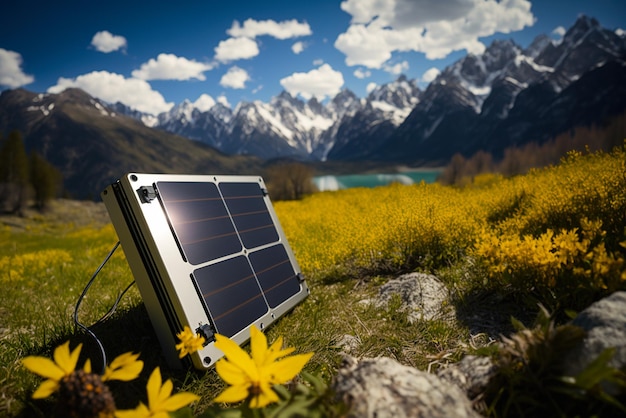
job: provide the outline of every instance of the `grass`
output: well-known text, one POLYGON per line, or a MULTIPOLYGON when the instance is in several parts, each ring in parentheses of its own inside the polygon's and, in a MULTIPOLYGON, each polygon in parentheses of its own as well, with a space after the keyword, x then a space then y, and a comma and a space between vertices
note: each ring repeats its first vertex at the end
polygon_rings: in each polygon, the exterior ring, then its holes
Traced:
MULTIPOLYGON (((623 150, 608 154, 573 156, 561 165, 512 179, 486 178, 459 189, 434 185, 399 186, 316 194, 298 202, 275 202, 275 208, 311 289, 311 296, 266 331, 270 342, 283 335, 287 346, 296 347, 297 352, 316 352, 304 369, 330 383, 345 352, 357 357, 385 356, 429 372, 489 345, 501 334, 512 332, 511 315, 528 324, 535 318, 537 301, 561 311, 577 310, 613 291, 626 289, 625 263, 626 159, 623 150), (409 270, 434 273, 451 289, 451 302, 456 310, 456 321, 409 321, 395 298, 384 309, 367 303, 387 280, 409 270)), ((74 328, 72 317, 80 293, 117 239, 102 204, 59 200, 44 214, 27 211, 24 217, 0 217, 0 252, 0 416, 51 416, 54 407, 50 400, 34 401, 30 396, 41 380, 21 367, 21 359, 31 354, 50 357, 55 347, 65 341, 84 344, 83 353, 97 368, 101 358, 91 338, 74 328)), ((130 287, 112 316, 92 328, 104 345, 109 360, 126 351, 140 352, 145 365, 139 380, 111 385, 118 408, 128 409, 145 400, 145 385, 150 372, 159 365, 165 378, 172 378, 177 391, 190 391, 202 397, 194 407, 195 414, 207 410, 225 385, 213 371, 171 370, 166 367, 161 350, 136 287, 130 287)), ((119 294, 133 279, 123 253, 119 249, 100 273, 78 311, 82 323, 94 324, 111 309, 119 294)))

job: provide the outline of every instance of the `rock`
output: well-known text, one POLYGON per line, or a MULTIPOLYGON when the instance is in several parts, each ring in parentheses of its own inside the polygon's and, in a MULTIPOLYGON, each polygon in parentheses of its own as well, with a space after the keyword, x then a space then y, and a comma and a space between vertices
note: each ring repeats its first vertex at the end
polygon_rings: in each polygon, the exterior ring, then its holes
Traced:
MULTIPOLYGON (((615 353, 609 364, 618 369, 626 370, 626 292, 620 291, 594 303, 577 315, 571 323, 587 331, 587 335, 581 344, 572 350, 567 359, 564 374, 571 376, 577 375, 602 353, 605 349, 615 347, 615 353)), ((604 387, 612 393, 616 390, 611 390, 609 384, 604 387)))
POLYGON ((333 389, 339 398, 349 406, 348 417, 402 418, 407 417, 416 418, 427 417, 431 418, 446 417, 479 417, 478 413, 473 410, 471 402, 458 387, 436 376, 399 363, 392 359, 384 357, 357 360, 351 357, 345 357, 344 362, 333 382, 333 389))
POLYGON ((454 384, 464 391, 470 400, 474 400, 485 392, 491 379, 496 376, 498 370, 497 367, 489 357, 484 357, 471 355, 467 355, 462 360, 457 363, 451 364, 437 372, 437 376, 449 382, 454 384))
POLYGON ((348 334, 344 334, 336 343, 336 346, 340 348, 344 353, 349 354, 357 350, 361 342, 359 338, 348 334))
POLYGON ((413 322, 420 320, 432 320, 446 317, 452 313, 453 308, 448 302, 448 290, 435 276, 422 273, 409 273, 393 279, 381 286, 378 297, 375 303, 380 306, 385 305, 389 302, 394 295, 400 296, 402 303, 402 308, 406 310, 408 314, 408 321, 413 322))

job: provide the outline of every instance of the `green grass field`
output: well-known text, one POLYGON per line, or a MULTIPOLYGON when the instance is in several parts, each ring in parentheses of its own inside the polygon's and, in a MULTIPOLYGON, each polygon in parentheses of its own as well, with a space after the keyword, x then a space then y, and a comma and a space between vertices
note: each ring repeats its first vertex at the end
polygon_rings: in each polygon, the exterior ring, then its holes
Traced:
MULTIPOLYGON (((626 289, 626 152, 619 150, 610 153, 572 154, 559 165, 509 179, 493 175, 480 176, 463 188, 445 187, 437 184, 401 185, 316 194, 299 201, 274 203, 279 219, 312 291, 310 297, 266 331, 270 342, 283 335, 287 346, 295 347, 297 352, 316 352, 304 370, 330 382, 341 360, 341 339, 347 334, 359 339, 353 356, 386 356, 423 370, 435 370, 442 362, 453 362, 487 344, 499 332, 510 332, 509 316, 525 320, 535 317, 538 301, 562 321, 567 310, 579 310, 613 291, 626 289), (448 286, 460 319, 463 313, 497 312, 498 322, 486 324, 484 333, 473 334, 465 321, 421 321, 411 324, 394 303, 383 309, 359 302, 375 295, 382 283, 410 270, 434 273, 448 286)), ((101 203, 57 201, 46 214, 28 212, 25 217, 0 217, 0 287, 0 416, 51 416, 54 399, 34 400, 30 396, 42 380, 24 369, 20 360, 28 355, 51 356, 55 347, 68 340, 84 344, 83 354, 96 364, 101 361, 91 338, 74 328, 72 316, 80 293, 118 238, 101 203)), ((122 298, 113 316, 92 328, 105 347, 109 360, 126 351, 140 352, 145 366, 140 378, 131 382, 110 383, 118 409, 134 408, 139 400, 145 401, 145 385, 151 371, 159 365, 165 378, 173 379, 176 391, 191 391, 202 398, 192 408, 197 415, 208 409, 225 386, 214 371, 205 372, 168 370, 137 289, 133 286, 122 298)), ((78 311, 81 322, 90 325, 106 314, 133 278, 122 252, 118 250, 98 277, 78 311)))

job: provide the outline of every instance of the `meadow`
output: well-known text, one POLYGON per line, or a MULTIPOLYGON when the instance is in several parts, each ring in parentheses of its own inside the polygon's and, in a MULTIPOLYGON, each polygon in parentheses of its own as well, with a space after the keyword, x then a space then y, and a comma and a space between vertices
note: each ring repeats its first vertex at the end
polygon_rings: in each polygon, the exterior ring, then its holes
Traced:
MULTIPOLYGON (((353 356, 386 356, 423 370, 434 370, 444 362, 453 362, 488 345, 501 332, 509 331, 510 314, 523 321, 535 316, 539 302, 559 321, 616 290, 626 290, 626 150, 622 148, 610 152, 570 153, 560 164, 509 178, 494 174, 480 175, 461 188, 436 184, 393 185, 371 189, 360 188, 314 194, 298 201, 274 202, 274 207, 311 290, 310 297, 266 331, 270 342, 283 335, 287 346, 295 347, 297 352, 315 352, 304 370, 329 384, 341 360, 341 341, 347 334, 358 339, 353 356), (433 273, 447 285, 459 317, 484 308, 497 313, 503 328, 486 327, 481 333, 463 321, 410 321, 393 303, 383 309, 359 302, 375 295, 383 282, 411 270, 433 273)), ((41 379, 25 370, 20 360, 29 355, 50 356, 55 348, 66 340, 84 343, 83 354, 97 359, 99 354, 87 336, 74 327, 73 316, 77 300, 92 274, 118 239, 112 226, 104 219, 81 221, 78 213, 64 220, 46 213, 0 226, 0 416, 49 416, 54 407, 52 399, 34 400, 30 398, 41 379)), ((190 391, 201 397, 191 408, 197 414, 212 408, 213 400, 225 387, 215 372, 168 370, 160 354, 160 349, 136 287, 122 296, 113 313, 119 295, 133 280, 122 251, 117 251, 100 273, 78 311, 80 321, 93 327, 111 358, 128 351, 140 353, 146 367, 137 381, 110 385, 118 408, 130 408, 145 397, 145 385, 150 371, 159 365, 164 376, 173 380, 176 391, 190 391)))

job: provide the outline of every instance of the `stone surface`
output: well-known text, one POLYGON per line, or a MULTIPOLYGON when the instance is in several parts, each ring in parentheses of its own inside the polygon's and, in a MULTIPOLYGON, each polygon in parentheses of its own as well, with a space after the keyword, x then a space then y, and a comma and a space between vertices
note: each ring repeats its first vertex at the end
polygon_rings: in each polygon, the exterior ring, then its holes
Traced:
POLYGON ((413 322, 417 320, 430 320, 442 318, 453 315, 453 308, 448 302, 448 298, 449 294, 447 289, 438 278, 432 275, 421 273, 409 273, 393 279, 382 285, 375 303, 379 305, 384 305, 388 303, 394 295, 398 295, 402 301, 402 308, 407 311, 409 321, 413 322))
POLYGON ((607 348, 615 347, 615 353, 609 364, 613 367, 626 370, 626 292, 616 292, 605 298, 594 303, 577 315, 571 323, 587 330, 587 335, 581 344, 573 350, 567 358, 565 374, 572 376, 577 375, 607 348))
POLYGON ((464 391, 471 400, 475 399, 485 391, 490 381, 497 373, 497 368, 489 357, 484 357, 471 355, 467 355, 462 360, 457 363, 451 364, 437 372, 437 376, 449 382, 454 384, 464 391))
POLYGON ((434 375, 401 364, 392 359, 384 357, 357 360, 351 357, 345 357, 344 362, 333 382, 333 387, 338 397, 350 407, 348 417, 402 418, 407 417, 416 418, 427 417, 431 418, 480 417, 472 408, 472 404, 460 388, 434 375))

